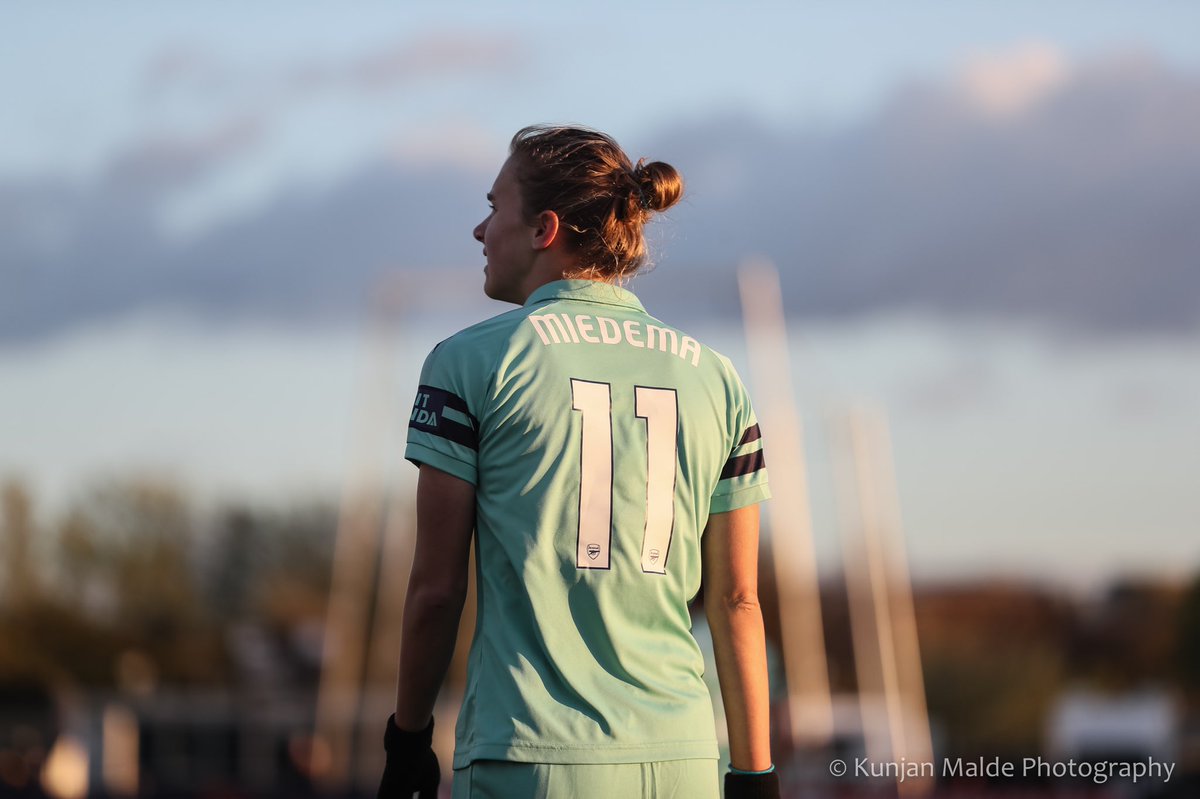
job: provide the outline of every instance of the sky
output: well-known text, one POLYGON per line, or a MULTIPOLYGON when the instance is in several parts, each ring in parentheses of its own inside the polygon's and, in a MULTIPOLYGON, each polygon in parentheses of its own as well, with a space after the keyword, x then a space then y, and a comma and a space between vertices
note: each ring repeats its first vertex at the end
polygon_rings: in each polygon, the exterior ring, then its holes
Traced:
POLYGON ((204 496, 286 497, 339 490, 364 456, 359 431, 372 375, 386 372, 401 416, 425 350, 460 327, 503 309, 475 295, 482 258, 470 235, 513 130, 536 121, 576 121, 612 132, 634 156, 671 161, 689 186, 684 202, 649 231, 657 268, 634 286, 653 310, 730 354, 754 388, 740 332, 734 266, 746 256, 765 255, 778 265, 792 333, 792 368, 807 429, 820 562, 834 570, 839 552, 826 435, 831 411, 863 398, 887 410, 912 570, 929 579, 996 572, 1083 583, 1126 570, 1179 575, 1200 566, 1197 501, 1187 479, 1199 467, 1200 229, 1192 223, 1200 198, 1200 8, 1185 3, 814 4, 612 3, 595 15, 551 3, 430 5, 334 4, 31 6, 6 8, 0 87, 6 99, 0 185, 0 473, 24 476, 51 514, 102 474, 167 474, 204 496), (385 369, 368 335, 366 309, 387 280, 407 298, 385 369))

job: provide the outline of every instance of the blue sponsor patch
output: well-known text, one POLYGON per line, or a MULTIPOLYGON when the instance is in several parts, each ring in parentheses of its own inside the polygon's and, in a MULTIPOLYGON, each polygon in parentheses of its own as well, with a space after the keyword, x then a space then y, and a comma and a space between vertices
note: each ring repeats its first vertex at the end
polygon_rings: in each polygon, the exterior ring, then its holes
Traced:
POLYGON ((460 397, 452 393, 436 387, 421 385, 418 389, 410 417, 409 429, 434 435, 473 449, 478 449, 478 422, 468 409, 467 403, 460 397), (445 413, 447 409, 454 411, 467 419, 470 424, 464 424, 456 418, 446 418, 445 413))

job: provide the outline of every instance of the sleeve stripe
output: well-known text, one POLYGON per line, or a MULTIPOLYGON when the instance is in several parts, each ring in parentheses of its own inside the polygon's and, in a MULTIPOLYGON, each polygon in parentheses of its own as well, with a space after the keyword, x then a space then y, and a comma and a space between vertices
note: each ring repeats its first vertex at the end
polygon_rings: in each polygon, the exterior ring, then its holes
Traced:
POLYGON ((444 407, 450 408, 463 414, 470 420, 472 428, 478 431, 479 425, 478 419, 470 412, 466 401, 457 395, 436 387, 425 385, 418 385, 418 392, 422 392, 442 399, 444 403, 444 407))
POLYGON ((444 417, 434 426, 427 424, 421 424, 416 421, 411 421, 408 428, 443 438, 476 451, 478 450, 478 436, 475 430, 468 426, 444 417))
POLYGON ((761 432, 757 423, 746 429, 737 446, 741 446, 761 438, 761 432))
POLYGON ((731 458, 727 461, 720 475, 721 480, 753 473, 765 468, 765 460, 761 449, 754 452, 731 458))
POLYGON ((417 395, 409 422, 409 430, 438 437, 476 451, 478 450, 479 425, 476 417, 469 412, 466 401, 457 395, 444 389, 423 384, 418 387, 417 395))

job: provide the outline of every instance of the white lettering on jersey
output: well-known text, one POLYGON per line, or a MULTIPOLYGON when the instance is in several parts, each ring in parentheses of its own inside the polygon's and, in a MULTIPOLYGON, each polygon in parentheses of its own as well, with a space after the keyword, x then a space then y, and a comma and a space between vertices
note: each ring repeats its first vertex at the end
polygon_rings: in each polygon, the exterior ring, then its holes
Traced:
POLYGON ((643 323, 634 319, 619 321, 610 317, 584 314, 569 315, 565 314, 530 314, 527 318, 544 346, 555 344, 578 343, 613 345, 624 344, 641 349, 653 349, 672 354, 698 367, 701 354, 701 347, 698 340, 669 328, 643 323))
POLYGON ((683 336, 679 355, 680 357, 686 359, 689 352, 691 353, 693 366, 697 366, 699 361, 700 353, 700 348, 698 342, 690 336, 685 335, 683 336))
MULTIPOLYGON (((608 569, 611 565, 610 552, 616 525, 613 517, 614 463, 612 388, 610 384, 571 378, 572 409, 580 413, 580 458, 579 509, 576 548, 576 567, 580 569, 608 569)), ((674 527, 674 501, 676 476, 678 468, 678 404, 676 390, 668 388, 635 386, 634 415, 646 421, 646 491, 645 522, 641 551, 642 572, 652 574, 665 574, 674 527)))
POLYGON ((551 314, 541 315, 537 315, 531 314, 527 318, 533 324, 534 328, 544 345, 550 345, 551 339, 555 345, 561 343, 560 339, 556 330, 547 320, 555 318, 551 314))
POLYGON ((613 455, 611 412, 611 388, 609 384, 571 378, 572 409, 581 413, 580 473, 581 477, 576 558, 576 568, 608 569, 612 527, 613 455))
POLYGON ((410 422, 414 422, 421 424, 437 427, 438 421, 436 413, 415 407, 410 418, 410 422))
POLYGON ((573 343, 579 343, 580 339, 576 331, 570 316, 564 312, 561 317, 570 334, 573 343))
POLYGON ((624 323, 624 332, 626 341, 632 346, 642 349, 645 345, 640 341, 641 331, 639 327, 639 323, 635 320, 626 320, 624 323))
POLYGON ((647 347, 653 349, 655 346, 655 334, 658 333, 659 343, 658 348, 662 351, 667 351, 667 341, 668 335, 670 340, 670 350, 672 354, 678 354, 678 336, 674 330, 653 325, 647 325, 647 347))
POLYGON ((567 330, 563 323, 558 316, 552 315, 548 315, 554 322, 561 335, 562 340, 565 342, 569 335, 567 330))
POLYGON ((646 518, 642 551, 642 571, 649 573, 666 574, 666 555, 669 551, 674 525, 674 500, 678 453, 677 439, 678 425, 678 405, 676 392, 672 389, 637 386, 635 390, 635 414, 646 421, 647 437, 647 461, 646 518))
POLYGON ((588 343, 600 343, 599 339, 595 338, 592 332, 594 325, 592 318, 583 314, 579 314, 575 316, 575 323, 581 338, 588 343))
POLYGON ((606 317, 598 317, 599 326, 602 340, 604 344, 617 344, 621 342, 621 329, 616 320, 606 317))

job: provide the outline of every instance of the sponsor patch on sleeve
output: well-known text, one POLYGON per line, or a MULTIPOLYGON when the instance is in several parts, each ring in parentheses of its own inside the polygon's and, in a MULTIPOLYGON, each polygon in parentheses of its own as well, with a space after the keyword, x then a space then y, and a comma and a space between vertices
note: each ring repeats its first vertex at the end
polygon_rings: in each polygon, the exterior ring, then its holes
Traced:
POLYGON ((418 388, 409 423, 409 429, 427 433, 467 447, 474 450, 478 450, 478 421, 470 412, 466 402, 460 397, 443 389, 421 384, 418 388))

